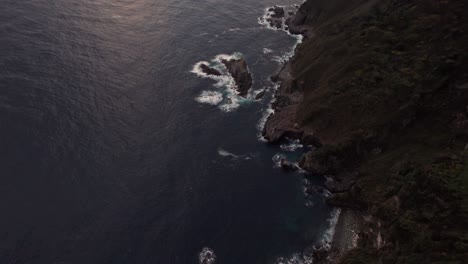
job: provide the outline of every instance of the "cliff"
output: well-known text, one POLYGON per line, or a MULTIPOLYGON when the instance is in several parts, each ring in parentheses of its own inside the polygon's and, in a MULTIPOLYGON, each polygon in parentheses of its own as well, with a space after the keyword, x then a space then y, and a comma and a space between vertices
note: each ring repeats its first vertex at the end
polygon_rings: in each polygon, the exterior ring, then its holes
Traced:
POLYGON ((276 113, 267 120, 264 135, 274 143, 285 137, 300 139, 319 148, 304 155, 300 162, 301 166, 312 173, 310 177, 325 175, 334 179, 327 186, 333 194, 328 201, 331 205, 355 209, 367 217, 357 247, 338 260, 342 263, 463 263, 468 257, 468 66, 468 2, 460 0, 443 1, 425 0, 416 1, 404 0, 307 0, 288 24, 291 31, 304 34, 305 40, 296 50, 296 54, 273 79, 281 83, 274 106, 276 113))

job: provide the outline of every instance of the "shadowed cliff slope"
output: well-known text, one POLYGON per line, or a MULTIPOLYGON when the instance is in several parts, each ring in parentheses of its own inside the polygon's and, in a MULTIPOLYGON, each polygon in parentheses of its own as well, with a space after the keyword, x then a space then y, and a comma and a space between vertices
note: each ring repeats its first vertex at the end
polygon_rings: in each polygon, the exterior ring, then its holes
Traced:
POLYGON ((307 29, 305 42, 299 46, 289 66, 293 80, 303 95, 291 124, 296 124, 306 131, 312 131, 323 147, 304 155, 301 161, 302 167, 316 174, 331 175, 338 183, 347 182, 348 189, 335 192, 328 201, 334 205, 354 208, 369 216, 357 248, 342 259, 342 263, 463 263, 468 257, 468 200, 468 168, 466 164, 468 148, 468 21, 468 2, 460 0, 445 1, 343 0, 309 0, 301 7, 292 24, 291 29, 307 29))

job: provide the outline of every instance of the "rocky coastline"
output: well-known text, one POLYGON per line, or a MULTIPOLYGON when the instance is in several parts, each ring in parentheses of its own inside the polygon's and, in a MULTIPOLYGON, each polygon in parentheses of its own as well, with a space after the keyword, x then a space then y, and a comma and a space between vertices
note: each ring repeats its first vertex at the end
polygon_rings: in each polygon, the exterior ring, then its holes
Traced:
MULTIPOLYGON (((314 250, 314 263, 463 263, 468 247, 467 233, 468 221, 466 204, 468 184, 467 154, 468 148, 468 89, 463 88, 468 81, 468 74, 462 68, 468 61, 467 48, 468 20, 461 14, 468 9, 463 1, 432 3, 422 1, 322 0, 308 0, 285 19, 285 13, 276 6, 272 8, 269 23, 274 27, 287 29, 293 34, 302 34, 305 40, 295 49, 295 54, 272 79, 278 86, 272 106, 274 113, 267 118, 262 134, 270 143, 277 144, 287 139, 299 141, 314 148, 300 159, 299 167, 310 173, 305 177, 327 177, 326 188, 331 194, 326 202, 343 210, 337 225, 331 248, 314 250), (287 25, 279 25, 280 17, 287 25)), ((291 169, 290 164, 282 164, 283 169, 291 169)))

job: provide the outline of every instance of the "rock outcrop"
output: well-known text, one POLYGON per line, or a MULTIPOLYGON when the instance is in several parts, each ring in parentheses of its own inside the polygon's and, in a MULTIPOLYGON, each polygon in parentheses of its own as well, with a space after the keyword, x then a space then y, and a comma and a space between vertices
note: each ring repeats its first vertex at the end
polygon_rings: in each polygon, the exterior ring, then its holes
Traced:
POLYGON ((203 64, 202 64, 199 66, 201 71, 206 74, 208 75, 221 76, 222 74, 218 70, 208 66, 209 65, 203 64))
POLYGON ((283 8, 278 6, 274 6, 268 10, 270 14, 266 19, 270 26, 274 28, 281 29, 283 26, 283 21, 285 16, 285 12, 283 8))
POLYGON ((226 67, 228 71, 235 81, 239 95, 245 97, 248 93, 248 92, 252 85, 252 78, 251 74, 248 69, 245 59, 232 59, 230 60, 223 60, 221 61, 226 67))

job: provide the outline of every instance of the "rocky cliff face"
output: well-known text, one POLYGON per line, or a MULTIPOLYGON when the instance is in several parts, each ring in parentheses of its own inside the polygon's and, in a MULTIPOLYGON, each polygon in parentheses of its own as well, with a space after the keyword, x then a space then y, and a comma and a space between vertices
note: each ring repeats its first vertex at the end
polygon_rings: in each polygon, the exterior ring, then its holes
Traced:
POLYGON ((291 31, 305 34, 305 41, 296 49, 296 54, 274 79, 281 83, 274 106, 276 114, 269 118, 264 131, 264 136, 274 142, 287 137, 313 142, 322 148, 304 155, 300 162, 302 167, 317 175, 330 175, 332 180, 327 187, 334 193, 329 200, 330 204, 352 208, 370 216, 360 236, 359 247, 341 259, 341 263, 458 263, 463 263, 468 249, 467 231, 468 223, 467 202, 468 196, 468 73, 466 69, 468 62, 468 2, 460 0, 445 1, 365 0, 309 0, 302 5, 297 14, 287 22, 291 31))

